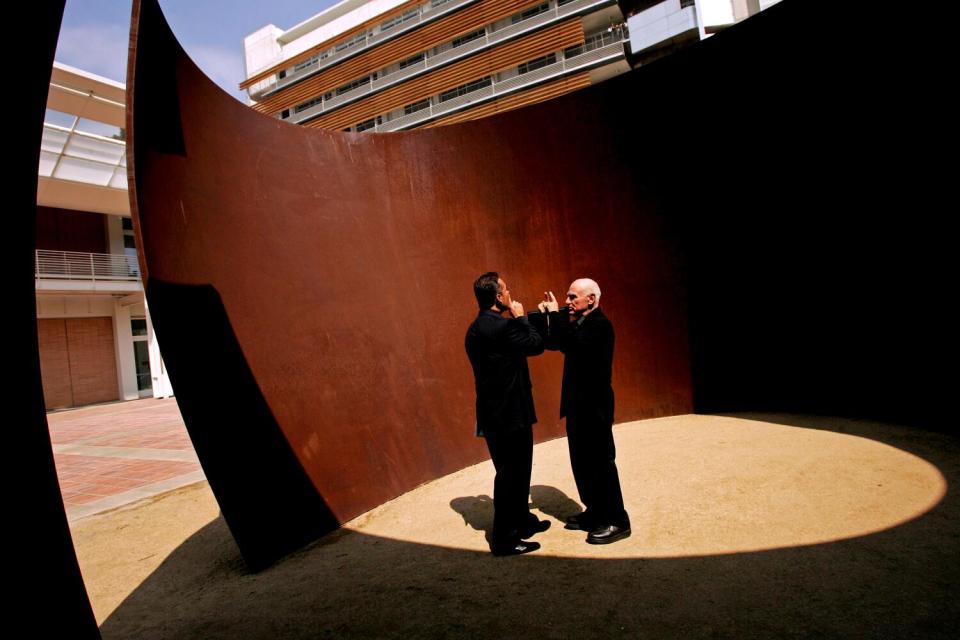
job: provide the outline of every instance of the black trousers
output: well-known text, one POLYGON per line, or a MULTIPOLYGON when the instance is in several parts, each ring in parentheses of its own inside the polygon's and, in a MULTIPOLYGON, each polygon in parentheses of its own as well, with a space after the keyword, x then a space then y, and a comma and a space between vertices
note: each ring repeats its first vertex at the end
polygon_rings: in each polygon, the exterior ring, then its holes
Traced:
POLYGON ((572 470, 581 500, 591 521, 600 526, 611 525, 629 527, 629 517, 625 510, 615 459, 616 453, 611 424, 593 419, 567 416, 566 425, 572 470))
POLYGON ((533 439, 531 425, 503 433, 486 433, 485 437, 496 472, 494 484, 494 520, 490 546, 509 546, 515 544, 526 535, 539 519, 529 512, 529 498, 532 462, 533 439))

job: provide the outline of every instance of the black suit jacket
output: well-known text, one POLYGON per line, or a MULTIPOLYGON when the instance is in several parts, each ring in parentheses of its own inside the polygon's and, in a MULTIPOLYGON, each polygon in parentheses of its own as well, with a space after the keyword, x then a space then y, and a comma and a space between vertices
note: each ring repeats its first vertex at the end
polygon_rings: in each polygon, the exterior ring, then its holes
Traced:
POLYGON ((615 336, 612 324, 601 309, 597 308, 585 316, 582 323, 571 322, 566 314, 555 313, 541 314, 536 323, 538 331, 545 336, 545 348, 559 351, 565 353, 561 399, 560 416, 612 424, 614 420, 614 396, 612 386, 612 366, 615 336))
POLYGON ((529 323, 526 318, 505 318, 493 311, 483 310, 468 329, 465 340, 466 351, 471 363, 475 378, 477 426, 480 434, 501 433, 532 425, 537 421, 532 394, 532 388, 526 358, 544 352, 543 338, 529 323))

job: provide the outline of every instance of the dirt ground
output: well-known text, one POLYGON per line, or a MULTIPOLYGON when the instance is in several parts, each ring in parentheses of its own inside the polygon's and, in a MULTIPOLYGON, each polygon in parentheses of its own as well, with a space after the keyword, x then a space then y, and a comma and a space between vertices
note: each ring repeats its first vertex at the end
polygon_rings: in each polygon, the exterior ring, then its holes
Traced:
POLYGON ((960 620, 960 516, 954 484, 960 480, 960 443, 949 435, 870 422, 795 416, 746 414, 734 416, 681 416, 621 424, 616 429, 619 469, 633 536, 607 547, 586 545, 584 533, 563 530, 563 518, 580 510, 563 438, 535 447, 531 508, 554 526, 536 537, 543 549, 521 557, 494 558, 485 542, 492 522, 492 464, 482 463, 420 487, 348 523, 344 527, 257 574, 247 571, 206 482, 190 486, 132 506, 74 522, 71 530, 89 594, 104 638, 420 638, 721 637, 957 637, 960 620))

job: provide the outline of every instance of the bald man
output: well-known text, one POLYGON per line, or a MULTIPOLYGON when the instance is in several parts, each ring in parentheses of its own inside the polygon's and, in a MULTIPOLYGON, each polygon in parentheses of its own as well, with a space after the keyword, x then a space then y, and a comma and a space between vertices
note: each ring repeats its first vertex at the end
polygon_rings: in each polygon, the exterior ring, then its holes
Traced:
POLYGON ((560 417, 565 417, 572 470, 585 511, 568 519, 566 528, 588 531, 587 542, 591 544, 609 544, 628 537, 631 533, 629 518, 624 506, 615 457, 616 453, 612 430, 614 418, 614 396, 611 382, 614 341, 613 325, 600 308, 600 287, 593 279, 581 278, 571 283, 566 297, 567 309, 565 314, 560 312, 557 300, 552 291, 545 292, 543 301, 537 306, 546 316, 545 348, 565 353, 562 385, 560 417))

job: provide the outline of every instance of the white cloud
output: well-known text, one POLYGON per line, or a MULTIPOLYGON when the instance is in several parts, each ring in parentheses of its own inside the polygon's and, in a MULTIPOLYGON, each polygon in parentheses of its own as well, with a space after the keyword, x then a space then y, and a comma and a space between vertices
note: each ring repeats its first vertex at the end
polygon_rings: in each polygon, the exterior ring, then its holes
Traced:
POLYGON ((74 27, 64 26, 61 30, 56 55, 56 61, 120 82, 126 82, 127 51, 129 36, 128 28, 124 26, 104 24, 88 24, 74 27))

